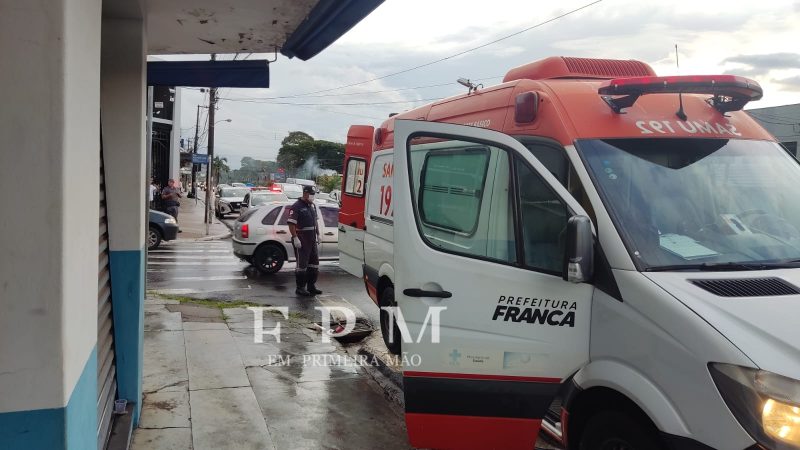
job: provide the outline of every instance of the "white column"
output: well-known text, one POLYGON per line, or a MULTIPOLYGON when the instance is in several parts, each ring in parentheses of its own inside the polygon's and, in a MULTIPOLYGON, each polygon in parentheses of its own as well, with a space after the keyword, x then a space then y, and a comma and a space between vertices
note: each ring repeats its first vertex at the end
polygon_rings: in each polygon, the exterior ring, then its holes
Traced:
POLYGON ((143 312, 145 263, 144 246, 147 211, 145 204, 146 141, 145 128, 146 41, 144 23, 138 19, 104 19, 102 37, 102 118, 106 193, 109 229, 111 280, 117 379, 119 396, 135 404, 134 423, 137 423, 141 405, 141 382, 143 351, 143 312))
POLYGON ((92 448, 96 443, 96 360, 98 257, 99 153, 99 104, 101 0, 51 0, 44 2, 0 1, 0 84, 3 88, 3 106, 0 110, 0 192, 4 208, 0 221, 0 385, 0 442, 3 449, 28 448, 92 448))

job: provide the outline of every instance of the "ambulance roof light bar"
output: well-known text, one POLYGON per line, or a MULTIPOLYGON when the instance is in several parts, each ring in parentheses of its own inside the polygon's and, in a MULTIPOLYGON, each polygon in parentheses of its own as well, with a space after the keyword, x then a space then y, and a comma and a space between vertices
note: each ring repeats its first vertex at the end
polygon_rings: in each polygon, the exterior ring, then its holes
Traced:
POLYGON ((681 94, 708 94, 713 96, 708 100, 713 108, 723 113, 740 110, 749 102, 761 99, 763 95, 762 89, 758 83, 751 79, 732 75, 702 75, 698 76, 635 77, 613 79, 603 84, 598 91, 602 98, 612 109, 616 113, 621 114, 622 110, 633 105, 641 95, 664 93, 681 94))

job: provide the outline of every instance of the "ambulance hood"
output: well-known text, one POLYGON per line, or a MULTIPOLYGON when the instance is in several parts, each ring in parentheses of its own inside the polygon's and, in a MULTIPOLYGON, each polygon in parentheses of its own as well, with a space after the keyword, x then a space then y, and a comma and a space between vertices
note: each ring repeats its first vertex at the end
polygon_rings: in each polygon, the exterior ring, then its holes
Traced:
POLYGON ((646 277, 667 291, 710 324, 738 348, 761 369, 769 371, 800 380, 800 295, 769 295, 775 292, 775 283, 786 283, 800 292, 800 269, 778 269, 757 271, 697 272, 657 272, 643 273, 646 277), (758 296, 736 297, 718 295, 713 292, 720 283, 727 293, 737 293, 737 285, 744 291, 757 291, 758 296), (712 280, 709 284, 703 280, 712 280), (755 279, 760 281, 747 281, 755 279))

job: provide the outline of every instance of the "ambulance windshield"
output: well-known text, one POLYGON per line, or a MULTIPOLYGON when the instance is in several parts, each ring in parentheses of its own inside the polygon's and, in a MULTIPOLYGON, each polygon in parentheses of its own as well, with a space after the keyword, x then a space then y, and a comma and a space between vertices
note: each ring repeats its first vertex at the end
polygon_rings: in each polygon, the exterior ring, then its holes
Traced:
POLYGON ((800 164, 775 142, 742 140, 653 138, 634 139, 582 140, 577 146, 608 211, 634 259, 642 270, 716 269, 725 266, 746 269, 775 267, 779 264, 793 264, 800 259, 800 203, 796 199, 796 191, 800 185, 800 164))

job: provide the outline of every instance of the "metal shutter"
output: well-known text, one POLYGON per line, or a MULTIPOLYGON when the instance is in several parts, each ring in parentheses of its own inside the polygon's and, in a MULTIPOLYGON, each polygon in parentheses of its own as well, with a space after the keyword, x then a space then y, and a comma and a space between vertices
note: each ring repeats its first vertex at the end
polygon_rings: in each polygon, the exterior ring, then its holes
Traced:
POLYGON ((100 168, 99 241, 98 305, 98 327, 97 352, 98 386, 97 412, 98 418, 98 429, 97 433, 98 449, 105 449, 111 429, 111 421, 113 410, 113 404, 116 397, 117 386, 116 381, 111 294, 111 285, 109 263, 108 228, 106 209, 106 202, 103 159, 101 142, 100 168))

